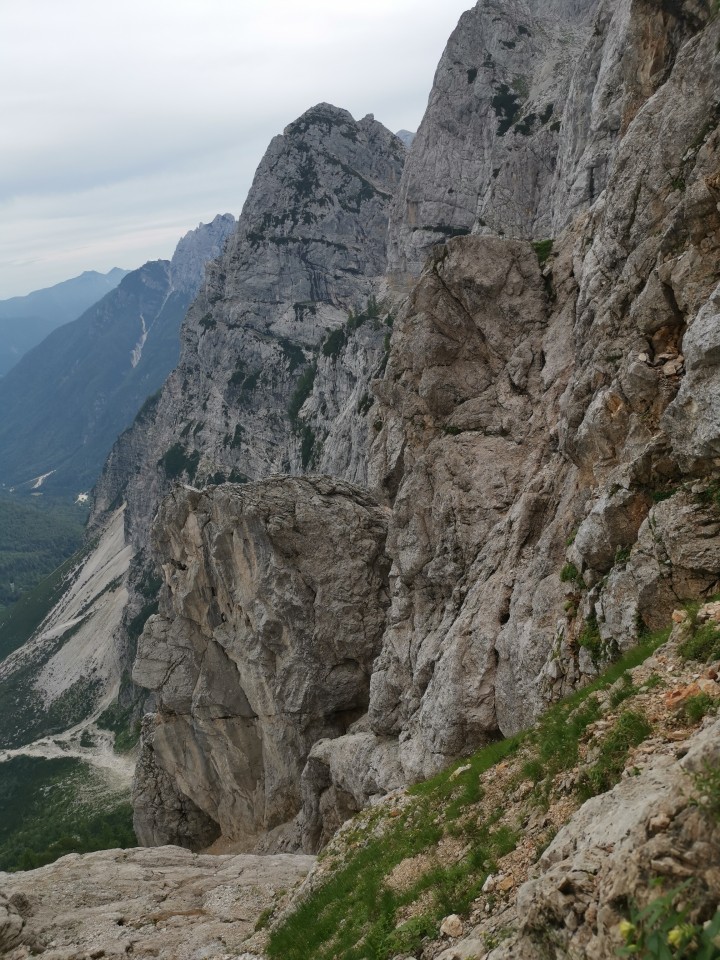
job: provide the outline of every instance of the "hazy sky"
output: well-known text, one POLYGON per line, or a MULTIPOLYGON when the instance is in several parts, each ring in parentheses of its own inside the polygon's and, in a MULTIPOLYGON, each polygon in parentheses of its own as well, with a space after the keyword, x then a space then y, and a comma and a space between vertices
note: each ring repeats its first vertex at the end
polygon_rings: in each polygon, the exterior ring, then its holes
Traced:
POLYGON ((349 110, 357 119, 370 112, 392 130, 417 128, 426 105, 434 71, 450 32, 473 0, 371 0, 349 4, 336 0, 122 0, 0 0, 0 117, 3 133, 0 154, 0 300, 73 277, 86 269, 135 268, 147 260, 170 256, 181 234, 221 212, 239 213, 253 174, 271 137, 313 104, 326 100, 349 110))

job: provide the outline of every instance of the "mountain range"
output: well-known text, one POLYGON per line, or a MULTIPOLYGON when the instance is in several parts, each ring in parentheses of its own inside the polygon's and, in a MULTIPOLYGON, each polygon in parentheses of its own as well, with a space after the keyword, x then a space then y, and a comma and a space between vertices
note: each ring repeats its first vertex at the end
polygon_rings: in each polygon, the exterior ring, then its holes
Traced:
POLYGON ((0 376, 4 375, 27 351, 40 342, 54 329, 75 319, 117 285, 129 271, 118 268, 114 268, 104 275, 95 271, 86 271, 80 276, 28 294, 0 301, 0 376))
POLYGON ((179 357, 179 328, 188 307, 203 280, 204 263, 218 254, 235 223, 228 213, 190 232, 180 241, 171 261, 152 261, 122 277, 118 285, 76 319, 59 327, 30 351, 0 380, 0 400, 4 413, 0 431, 0 483, 9 488, 40 489, 76 495, 90 489, 114 440, 131 422, 145 400, 159 388, 179 357))
POLYGON ((0 662, 4 749, 107 762, 109 743, 133 744, 133 827, 143 850, 97 854, 4 881, 11 946, 34 942, 70 950, 114 950, 192 960, 211 954, 279 960, 455 960, 481 956, 490 960, 667 955, 672 946, 716 957, 720 929, 718 704, 720 700, 720 375, 716 364, 720 309, 720 19, 710 0, 481 0, 461 17, 438 66, 425 117, 409 147, 377 121, 323 102, 309 109, 270 142, 233 233, 205 274, 182 324, 180 358, 155 397, 116 440, 94 489, 88 546, 37 630, 0 662), (264 869, 270 907, 246 894, 264 869), (310 871, 298 893, 284 892, 310 871))

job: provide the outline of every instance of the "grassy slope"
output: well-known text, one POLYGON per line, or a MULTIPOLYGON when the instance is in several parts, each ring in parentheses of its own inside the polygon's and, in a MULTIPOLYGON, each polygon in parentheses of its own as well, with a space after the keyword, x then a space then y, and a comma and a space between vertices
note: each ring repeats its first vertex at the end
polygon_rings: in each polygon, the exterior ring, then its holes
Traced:
MULTIPOLYGON (((415 953, 425 937, 436 934, 441 919, 451 913, 464 913, 479 894, 487 877, 496 871, 498 860, 512 851, 520 835, 500 822, 504 808, 485 809, 480 776, 521 751, 521 779, 533 782, 534 803, 546 804, 554 776, 578 763, 579 743, 586 730, 601 714, 596 694, 616 684, 619 692, 612 691, 618 707, 629 689, 627 671, 643 662, 667 637, 670 630, 650 637, 607 670, 598 680, 550 709, 533 731, 489 745, 432 779, 411 789, 389 814, 384 806, 359 813, 355 830, 340 837, 341 855, 332 842, 324 856, 330 861, 328 879, 315 888, 290 917, 271 932, 267 954, 276 960, 386 960, 398 954, 415 953), (421 866, 409 884, 392 884, 393 870, 413 857, 421 866), (437 857, 438 845, 457 842, 468 852, 459 859, 437 857)), ((629 749, 648 735, 649 727, 641 713, 623 709, 596 762, 588 768, 588 779, 577 788, 586 796, 608 788, 620 778, 629 749)))

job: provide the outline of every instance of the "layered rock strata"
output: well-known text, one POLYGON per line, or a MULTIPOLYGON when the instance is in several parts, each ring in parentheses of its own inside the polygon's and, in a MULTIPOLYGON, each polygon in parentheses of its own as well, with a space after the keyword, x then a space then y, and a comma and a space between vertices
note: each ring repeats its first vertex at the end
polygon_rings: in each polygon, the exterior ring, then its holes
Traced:
POLYGON ((320 739, 342 735, 367 709, 370 668, 379 648, 388 600, 385 512, 363 491, 331 479, 275 479, 242 487, 225 485, 202 492, 180 489, 164 500, 155 525, 155 549, 162 559, 165 583, 161 593, 159 614, 150 620, 141 639, 134 669, 135 682, 156 692, 158 710, 146 724, 135 786, 135 828, 142 843, 208 844, 218 833, 251 846, 259 834, 291 821, 301 807, 300 775, 311 746, 320 739))

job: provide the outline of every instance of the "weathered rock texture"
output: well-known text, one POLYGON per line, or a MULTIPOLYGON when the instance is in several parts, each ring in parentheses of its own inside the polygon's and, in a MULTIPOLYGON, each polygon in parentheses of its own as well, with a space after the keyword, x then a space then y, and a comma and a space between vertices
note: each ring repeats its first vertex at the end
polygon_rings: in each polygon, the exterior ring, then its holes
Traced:
POLYGON ((308 111, 272 141, 258 169, 233 238, 212 269, 182 328, 182 357, 153 408, 145 410, 133 429, 121 438, 110 457, 95 494, 95 516, 102 515, 119 496, 128 499, 129 532, 136 546, 145 546, 158 501, 179 477, 198 483, 262 478, 272 473, 299 473, 311 466, 361 482, 366 478, 367 403, 363 404, 369 377, 378 370, 383 356, 384 333, 376 316, 345 330, 350 310, 359 315, 378 291, 386 260, 385 245, 390 202, 399 180, 406 153, 402 142, 370 116, 356 123, 346 111, 322 103, 308 111))
POLYGON ((712 5, 705 0, 674 4, 632 0, 518 0, 510 4, 485 0, 463 15, 440 62, 427 111, 412 147, 392 216, 389 245, 389 266, 397 281, 405 274, 418 275, 431 245, 462 233, 491 231, 526 238, 553 237, 599 198, 610 181, 614 155, 640 109, 666 82, 681 46, 707 21, 712 5))
POLYGON ((239 487, 227 485, 201 492, 180 489, 164 500, 155 525, 155 549, 162 559, 165 579, 158 615, 150 620, 141 639, 133 675, 137 683, 157 692, 158 712, 147 724, 135 787, 135 829, 142 843, 174 842, 195 846, 209 843, 218 832, 251 846, 257 835, 291 821, 301 808, 300 775, 311 746, 320 739, 344 733, 367 709, 370 667, 379 649, 387 608, 386 514, 362 491, 332 479, 279 479, 239 487))
POLYGON ((390 272, 419 274, 431 244, 446 242, 447 238, 484 228, 516 236, 552 236, 553 204, 559 181, 558 159, 562 147, 570 148, 562 129, 573 74, 581 51, 591 33, 596 0, 555 0, 506 3, 482 0, 461 17, 438 66, 426 114, 414 140, 392 216, 389 249, 390 272))
MULTIPOLYGON (((385 380, 375 385, 382 424, 371 453, 374 472, 394 504, 388 548, 392 561, 393 604, 380 658, 373 672, 369 719, 374 732, 399 737, 406 775, 413 778, 427 774, 499 728, 495 691, 503 658, 517 665, 511 700, 503 708, 515 713, 541 668, 545 653, 539 643, 525 642, 511 613, 515 583, 523 584, 523 619, 533 610, 553 612, 543 625, 552 634, 563 591, 556 572, 561 553, 551 548, 545 527, 558 500, 552 484, 567 473, 549 441, 553 412, 563 388, 568 359, 551 355, 549 361, 556 374, 548 384, 546 376, 549 304, 534 250, 526 243, 481 237, 449 241, 422 277, 396 324, 385 380), (542 556, 545 574, 527 584, 522 567, 542 556), (512 630, 512 652, 504 658, 496 649, 504 630, 512 630)), ((544 618, 538 614, 534 632, 541 630, 544 618)), ((553 341, 562 349, 563 339, 555 334, 553 341)))
MULTIPOLYGON (((370 474, 392 504, 388 538, 393 606, 371 681, 369 728, 378 738, 373 755, 399 758, 406 779, 425 777, 489 737, 512 733, 529 724, 547 702, 595 674, 600 660, 635 643, 640 631, 666 625, 677 601, 709 594, 720 582, 720 515, 712 475, 717 469, 713 354, 719 272, 718 105, 720 21, 708 19, 710 9, 689 3, 662 13, 647 4, 617 4, 599 11, 612 25, 597 34, 604 77, 643 61, 637 38, 627 50, 616 38, 652 37, 651 49, 661 53, 643 95, 634 80, 613 90, 615 108, 624 118, 607 161, 605 188, 592 207, 563 232, 541 274, 530 245, 497 238, 456 238, 436 250, 396 320, 385 377, 372 385, 378 400, 370 474)), ((347 747, 342 738, 323 747, 326 771, 347 747)))
POLYGON ((659 894, 652 881, 662 876, 669 891, 694 878, 689 920, 695 924, 712 918, 720 898, 720 828, 713 814, 696 802, 699 790, 694 778, 718 767, 720 723, 715 722, 693 738, 691 747, 682 760, 662 754, 639 776, 626 778, 611 791, 589 800, 557 835, 538 863, 536 879, 528 881, 518 892, 516 912, 521 932, 487 955, 488 960, 530 960, 545 955, 560 960, 581 955, 592 960, 611 960, 624 943, 617 926, 627 916, 627 904, 634 901, 640 908, 659 894))
POLYGON ((251 941, 256 923, 264 912, 283 906, 289 892, 307 874, 315 858, 304 856, 198 856, 177 848, 103 851, 82 856, 70 855, 49 866, 25 873, 0 875, 0 884, 10 900, 0 894, 0 949, 5 960, 26 960, 29 956, 58 960, 87 960, 100 957, 158 958, 162 960, 199 960, 203 958, 256 956, 251 941))
MULTIPOLYGON (((161 695, 160 724, 147 732, 144 768, 161 767, 156 794, 138 791, 145 840, 176 836, 156 811, 179 789, 178 839, 199 844, 219 829, 236 836, 275 828, 303 809, 296 826, 312 850, 372 795, 431 773, 484 741, 528 725, 548 703, 594 675, 603 658, 634 643, 640 630, 664 625, 677 601, 716 590, 720 575, 715 354, 720 273, 719 158, 720 21, 705 1, 658 5, 641 0, 616 0, 599 4, 480 5, 464 16, 440 67, 426 120, 412 147, 391 229, 391 269, 414 273, 431 241, 465 230, 556 236, 553 252, 542 264, 529 242, 497 236, 454 237, 435 250, 395 321, 384 367, 375 306, 367 302, 365 323, 320 342, 323 325, 338 330, 339 311, 376 291, 384 255, 382 228, 398 166, 397 140, 368 118, 358 124, 333 107, 314 108, 270 146, 229 254, 215 268, 186 325, 184 361, 167 385, 155 418, 118 447, 97 500, 109 497, 126 449, 140 456, 138 474, 125 486, 137 541, 171 473, 204 481, 220 465, 257 477, 271 470, 299 471, 312 465, 376 486, 389 505, 390 612, 353 670, 365 682, 374 655, 367 716, 344 733, 366 703, 367 686, 342 709, 328 690, 318 691, 310 720, 285 730, 274 753, 293 772, 284 780, 260 754, 257 727, 274 743, 280 728, 268 719, 304 695, 307 680, 295 677, 296 690, 257 678, 227 683, 212 657, 230 656, 239 672, 250 671, 243 659, 264 634, 219 605, 220 583, 237 580, 233 559, 221 552, 187 567, 206 592, 177 592, 145 636, 136 677, 161 695), (516 59, 527 46, 530 70, 518 113, 508 114, 516 59), (215 630, 206 670, 224 680, 205 683, 196 657, 215 630), (369 468, 359 453, 365 413, 373 425, 369 468), (313 427, 332 414, 337 420, 319 453, 313 427), (302 368, 308 377, 294 410, 288 398, 302 368), (505 207, 485 181, 505 183, 505 207), (443 208, 436 186, 461 198, 443 208)), ((247 579, 242 610, 260 590, 265 610, 289 606, 286 581, 247 579)), ((351 586, 340 558, 348 541, 345 522, 328 513, 337 591, 351 586)), ((184 492, 182 530, 205 529, 205 500, 184 492)), ((172 558, 180 541, 161 533, 177 503, 172 499, 157 528, 159 550, 172 558)), ((305 561, 303 553, 288 558, 284 575, 303 599, 296 578, 305 561)), ((303 658, 328 656, 319 638, 303 658)))

